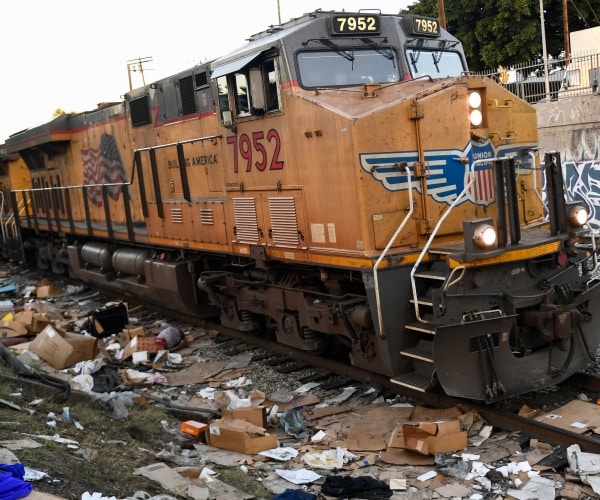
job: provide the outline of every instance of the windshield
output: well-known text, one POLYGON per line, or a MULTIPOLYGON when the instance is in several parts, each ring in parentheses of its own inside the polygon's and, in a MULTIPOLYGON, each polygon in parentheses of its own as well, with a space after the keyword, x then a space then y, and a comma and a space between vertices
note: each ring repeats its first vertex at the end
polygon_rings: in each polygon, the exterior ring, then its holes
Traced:
POLYGON ((346 49, 332 50, 305 51, 298 53, 297 60, 301 85, 306 88, 317 87, 329 87, 359 85, 367 83, 397 82, 399 78, 398 66, 394 54, 390 48, 367 49, 346 49))
POLYGON ((463 64, 459 53, 450 51, 435 51, 420 49, 406 49, 406 55, 412 78, 416 78, 424 76, 429 76, 433 78, 442 78, 461 75, 464 70, 463 64))

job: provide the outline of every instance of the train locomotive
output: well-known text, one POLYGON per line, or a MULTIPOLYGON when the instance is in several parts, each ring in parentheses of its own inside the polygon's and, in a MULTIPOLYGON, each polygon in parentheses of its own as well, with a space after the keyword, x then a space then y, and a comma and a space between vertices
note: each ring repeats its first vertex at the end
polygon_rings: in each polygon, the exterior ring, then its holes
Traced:
POLYGON ((441 387, 449 395, 491 402, 559 383, 594 359, 600 339, 598 262, 594 234, 587 226, 588 208, 565 192, 559 154, 538 151, 536 109, 491 79, 469 74, 461 43, 432 18, 368 10, 356 12, 327 12, 319 10, 253 35, 242 47, 224 56, 127 92, 119 102, 105 102, 89 112, 62 114, 47 123, 10 135, 1 151, 3 257, 26 260, 40 267, 115 292, 200 317, 218 317, 224 326, 258 335, 270 335, 292 348, 346 356, 352 364, 389 377, 398 387, 422 392, 441 387))

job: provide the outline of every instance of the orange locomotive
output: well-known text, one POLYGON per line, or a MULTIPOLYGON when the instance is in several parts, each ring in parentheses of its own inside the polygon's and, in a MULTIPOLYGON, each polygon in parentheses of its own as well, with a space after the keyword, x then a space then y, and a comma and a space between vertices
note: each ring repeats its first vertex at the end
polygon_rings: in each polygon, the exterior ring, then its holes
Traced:
POLYGON ((253 36, 239 50, 125 94, 123 102, 103 104, 93 111, 66 115, 9 137, 2 159, 12 210, 2 221, 5 256, 24 256, 38 265, 132 297, 141 297, 201 316, 219 315, 223 324, 239 330, 275 335, 279 342, 301 349, 348 354, 351 363, 388 376, 400 385, 423 391, 439 385, 450 395, 493 401, 559 382, 594 359, 600 333, 594 313, 599 307, 595 242, 586 230, 587 207, 565 198, 559 156, 549 152, 540 162, 535 109, 489 79, 468 75, 461 44, 433 19, 415 16, 317 11, 253 36), (13 183, 25 164, 27 185, 13 183))

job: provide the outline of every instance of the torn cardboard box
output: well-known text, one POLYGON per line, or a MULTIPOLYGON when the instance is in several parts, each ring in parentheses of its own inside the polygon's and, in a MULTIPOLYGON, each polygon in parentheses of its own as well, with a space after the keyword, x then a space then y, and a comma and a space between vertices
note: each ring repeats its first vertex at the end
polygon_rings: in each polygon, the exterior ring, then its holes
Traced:
POLYGON ((267 420, 266 407, 262 406, 257 407, 247 407, 230 410, 224 409, 222 411, 222 417, 226 418, 243 420, 263 428, 267 428, 267 420))
POLYGON ((97 340, 93 337, 84 335, 65 332, 60 332, 49 324, 35 338, 28 348, 57 370, 72 366, 79 362, 94 359, 96 354, 97 346, 97 340))
POLYGON ((389 442, 388 447, 395 448, 403 448, 416 451, 425 455, 430 454, 452 452, 463 450, 467 445, 467 432, 461 430, 460 422, 457 420, 442 422, 432 422, 406 423, 399 426, 393 432, 389 442))
POLYGON ((12 321, 0 321, 0 338, 5 338, 27 336, 29 333, 26 323, 17 319, 12 321))
POLYGON ((134 336, 131 340, 123 350, 120 357, 120 361, 123 361, 133 356, 134 353, 144 352, 151 353, 156 353, 159 351, 159 347, 156 345, 154 337, 150 337, 134 336))

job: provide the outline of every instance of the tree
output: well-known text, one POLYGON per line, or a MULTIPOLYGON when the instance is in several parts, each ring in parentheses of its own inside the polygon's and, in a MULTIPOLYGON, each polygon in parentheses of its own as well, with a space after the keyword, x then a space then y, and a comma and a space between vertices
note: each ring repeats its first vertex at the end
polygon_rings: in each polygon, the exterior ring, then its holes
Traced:
MULTIPOLYGON (((539 1, 533 0, 445 0, 445 13, 447 30, 462 42, 470 69, 474 71, 495 68, 501 65, 507 66, 526 62, 541 56, 542 48, 539 1)), ((557 56, 564 48, 562 0, 544 0, 544 14, 546 31, 547 54, 557 56)), ((595 12, 600 11, 600 0, 569 0, 569 31, 575 31, 600 24, 595 12)), ((438 17, 437 0, 421 0, 407 9, 409 13, 427 16, 438 17)))

